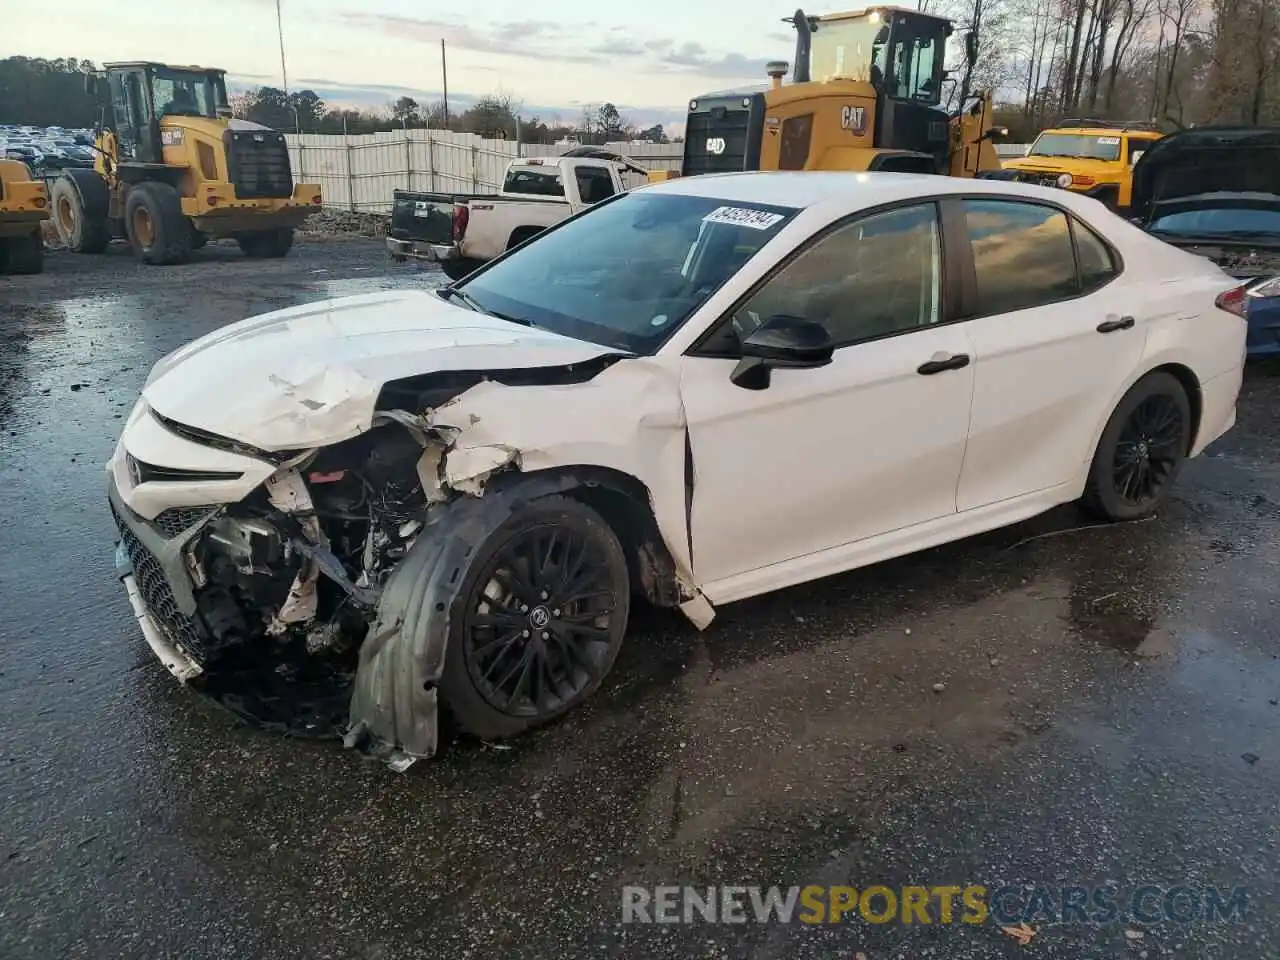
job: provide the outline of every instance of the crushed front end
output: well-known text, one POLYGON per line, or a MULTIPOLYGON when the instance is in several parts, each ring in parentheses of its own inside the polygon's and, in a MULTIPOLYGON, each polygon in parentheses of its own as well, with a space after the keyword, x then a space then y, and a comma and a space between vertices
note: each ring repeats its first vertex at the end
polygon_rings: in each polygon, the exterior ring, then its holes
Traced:
POLYGON ((421 433, 394 422, 327 448, 279 453, 257 450, 168 421, 140 402, 108 466, 108 499, 120 537, 116 553, 117 570, 147 643, 172 674, 249 722, 311 737, 343 734, 361 646, 376 615, 381 585, 423 529, 429 503, 417 470, 428 442, 421 433))

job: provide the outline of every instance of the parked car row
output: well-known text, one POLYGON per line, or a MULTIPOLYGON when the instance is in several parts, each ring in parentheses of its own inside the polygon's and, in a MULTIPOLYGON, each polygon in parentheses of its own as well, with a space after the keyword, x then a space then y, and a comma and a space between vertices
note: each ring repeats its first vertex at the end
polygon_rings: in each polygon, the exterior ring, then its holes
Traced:
POLYGON ((41 128, 26 126, 0 125, 0 158, 16 160, 26 163, 35 173, 72 167, 92 167, 94 162, 93 139, 92 132, 87 130, 69 130, 58 127, 41 128))
MULTIPOLYGON (((116 566, 147 643, 176 677, 218 698, 251 661, 285 674, 324 662, 345 684, 344 742, 399 769, 435 753, 441 701, 464 730, 486 739, 512 736, 570 711, 599 688, 620 651, 634 594, 681 611, 702 628, 721 605, 1009 524, 1073 500, 1104 522, 1148 516, 1163 504, 1183 465, 1231 427, 1243 374, 1247 285, 1205 257, 1165 242, 1084 195, 1020 183, 911 174, 780 172, 683 178, 613 195, 575 210, 442 289, 392 291, 291 308, 236 322, 173 352, 153 368, 108 466, 110 503, 120 534, 116 566)), ((457 198, 425 198, 426 222, 459 219, 457 198)), ((518 190, 501 198, 461 198, 476 223, 518 190)), ((570 205, 576 169, 552 162, 570 205)), ((234 689, 235 710, 253 715, 253 697, 234 689)))

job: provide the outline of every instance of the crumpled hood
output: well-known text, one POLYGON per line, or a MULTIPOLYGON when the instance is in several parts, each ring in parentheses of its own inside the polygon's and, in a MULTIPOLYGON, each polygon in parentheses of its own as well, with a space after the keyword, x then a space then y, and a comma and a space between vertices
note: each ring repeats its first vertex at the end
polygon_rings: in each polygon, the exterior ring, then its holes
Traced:
POLYGON ((518 369, 579 363, 617 350, 512 323, 446 302, 430 291, 395 291, 324 301, 260 315, 228 325, 177 350, 156 364, 142 393, 145 400, 159 414, 180 423, 270 451, 322 446, 347 439, 370 428, 378 396, 384 384, 401 378, 440 371, 518 369))

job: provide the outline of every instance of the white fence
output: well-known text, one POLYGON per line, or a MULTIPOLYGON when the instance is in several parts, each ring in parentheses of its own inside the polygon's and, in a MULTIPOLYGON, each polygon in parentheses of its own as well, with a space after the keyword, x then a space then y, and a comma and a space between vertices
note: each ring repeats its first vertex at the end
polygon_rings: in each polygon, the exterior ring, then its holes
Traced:
MULTIPOLYGON (((473 134, 420 130, 405 130, 354 136, 307 134, 286 134, 296 181, 321 184, 325 206, 374 213, 390 213, 394 189, 467 193, 494 192, 500 187, 507 163, 518 155, 514 141, 485 139, 473 134)), ((631 158, 646 169, 680 170, 684 144, 655 144, 644 142, 606 143, 605 148, 631 158)), ((569 148, 556 145, 523 144, 519 155, 532 157, 559 156, 569 148)), ((1026 144, 997 144, 1001 159, 1025 155, 1026 144)), ((641 178, 628 174, 629 185, 639 185, 641 178)))
MULTIPOLYGON (((467 193, 493 192, 500 188, 508 162, 519 155, 531 157, 560 156, 568 147, 533 144, 522 144, 518 155, 516 142, 481 138, 477 135, 429 130, 405 130, 356 136, 305 134, 287 134, 295 181, 321 184, 325 206, 374 213, 389 213, 394 189, 467 193)), ((680 170, 683 144, 609 143, 604 148, 631 158, 645 168, 680 170)), ((631 185, 638 185, 642 179, 629 174, 631 185)))

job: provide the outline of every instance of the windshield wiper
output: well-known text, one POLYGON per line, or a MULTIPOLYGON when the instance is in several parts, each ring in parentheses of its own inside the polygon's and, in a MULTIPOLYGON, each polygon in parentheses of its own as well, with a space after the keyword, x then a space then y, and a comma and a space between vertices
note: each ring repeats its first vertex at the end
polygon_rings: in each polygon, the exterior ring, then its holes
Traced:
POLYGON ((530 327, 535 327, 532 321, 507 315, 485 307, 460 288, 451 285, 440 289, 437 294, 443 299, 456 298, 474 312, 478 312, 501 319, 508 322, 530 327))

